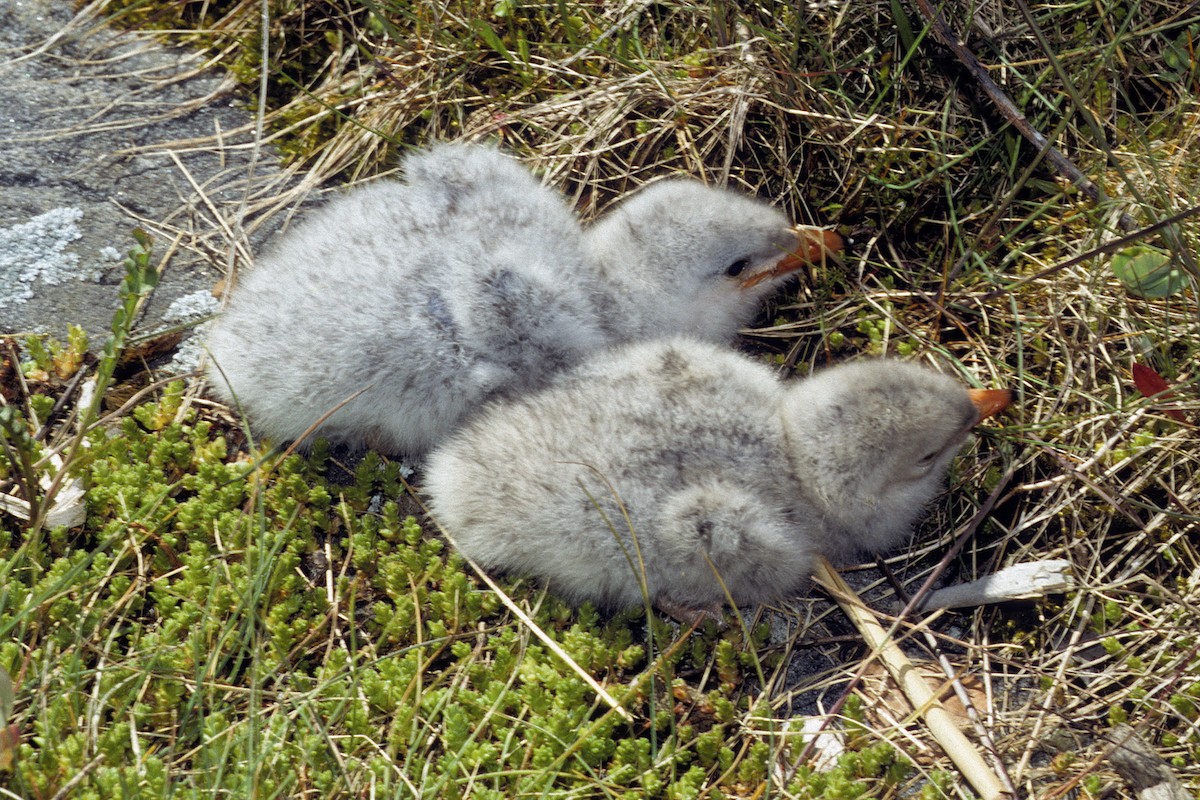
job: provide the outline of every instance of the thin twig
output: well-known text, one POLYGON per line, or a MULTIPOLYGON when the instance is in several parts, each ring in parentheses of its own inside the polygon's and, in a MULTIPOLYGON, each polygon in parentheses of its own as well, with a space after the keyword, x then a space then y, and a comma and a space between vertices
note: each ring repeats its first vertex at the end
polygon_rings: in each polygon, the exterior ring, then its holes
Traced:
POLYGON ((1073 257, 1028 277, 1022 278, 1006 286, 980 295, 979 299, 986 301, 1007 293, 1025 284, 1042 279, 1101 255, 1118 251, 1160 230, 1193 216, 1200 214, 1200 204, 1187 208, 1177 213, 1073 257))
MULTIPOLYGON (((992 78, 973 53, 928 0, 913 0, 937 39, 952 51, 1000 112, 1056 169, 1089 197, 1095 204, 1102 204, 1109 199, 1103 189, 1089 178, 1063 153, 1051 144, 1044 135, 1031 124, 1005 92, 992 78)), ((1139 226, 1136 220, 1126 212, 1122 212, 1118 220, 1119 227, 1126 232, 1136 230, 1139 226)))

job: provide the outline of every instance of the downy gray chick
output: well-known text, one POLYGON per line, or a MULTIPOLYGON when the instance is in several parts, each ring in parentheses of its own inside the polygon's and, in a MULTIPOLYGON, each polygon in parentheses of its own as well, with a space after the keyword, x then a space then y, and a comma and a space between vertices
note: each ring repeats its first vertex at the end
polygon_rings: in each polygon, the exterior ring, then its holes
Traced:
POLYGON ((488 398, 522 395, 545 385, 553 374, 614 343, 680 333, 716 342, 727 342, 792 271, 841 247, 840 239, 830 231, 792 229, 782 213, 750 197, 684 180, 667 180, 643 189, 585 231, 561 195, 543 186, 524 167, 495 149, 479 145, 440 144, 404 160, 405 181, 381 180, 333 201, 289 231, 240 283, 209 339, 209 379, 217 396, 244 411, 255 430, 279 442, 298 439, 327 414, 315 433, 341 444, 418 457, 445 437, 488 398))
POLYGON ((430 456, 425 482, 432 517, 446 529, 463 552, 488 568, 540 578, 565 599, 618 609, 648 601, 683 620, 717 610, 730 596, 736 605, 761 603, 802 589, 810 577, 815 553, 839 560, 901 544, 943 483, 946 467, 975 424, 1008 404, 1008 391, 967 390, 953 379, 914 365, 890 360, 861 361, 827 369, 799 382, 781 383, 768 367, 708 343, 675 339, 627 346, 599 356, 541 392, 516 402, 493 404, 430 456))

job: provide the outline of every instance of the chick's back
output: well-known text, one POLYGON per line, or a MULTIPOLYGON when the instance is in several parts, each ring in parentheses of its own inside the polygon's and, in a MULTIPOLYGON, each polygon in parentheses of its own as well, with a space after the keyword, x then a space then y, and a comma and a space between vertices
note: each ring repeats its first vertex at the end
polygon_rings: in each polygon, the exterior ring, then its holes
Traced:
POLYGON ((739 602, 756 602, 804 582, 811 552, 794 525, 796 488, 778 468, 786 462, 779 416, 782 388, 767 368, 709 343, 671 340, 628 346, 595 358, 534 397, 489 409, 432 455, 425 481, 433 517, 451 533, 462 550, 486 566, 545 578, 557 592, 575 602, 587 600, 608 608, 641 603, 640 573, 644 572, 650 600, 694 607, 718 605, 725 599, 714 566, 739 602))
POLYGON ((324 414, 362 388, 367 392, 333 414, 318 433, 354 445, 371 445, 393 452, 418 454, 442 438, 461 417, 491 395, 526 377, 543 375, 597 346, 605 337, 589 307, 593 291, 586 278, 578 223, 559 195, 544 187, 515 161, 490 148, 448 144, 432 148, 405 160, 406 182, 382 180, 335 199, 289 231, 242 279, 207 344, 214 362, 209 374, 216 394, 228 402, 238 402, 256 429, 278 440, 296 439, 324 414), (538 306, 537 319, 514 318, 511 308, 538 306), (551 368, 529 366, 545 358, 555 362, 551 368), (512 348, 517 339, 529 346, 512 348))

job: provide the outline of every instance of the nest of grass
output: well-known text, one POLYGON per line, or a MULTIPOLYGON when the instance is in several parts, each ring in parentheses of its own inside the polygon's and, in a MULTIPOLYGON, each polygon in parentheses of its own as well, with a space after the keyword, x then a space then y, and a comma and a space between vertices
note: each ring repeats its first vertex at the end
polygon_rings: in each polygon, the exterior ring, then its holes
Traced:
MULTIPOLYGON (((289 171, 254 189, 254 202, 220 210, 244 226, 292 208, 316 188, 356 182, 388 169, 399 151, 436 138, 497 139, 570 195, 586 217, 652 177, 679 172, 741 187, 776 202, 798 222, 835 225, 850 241, 845 256, 779 297, 746 338, 746 348, 794 373, 867 352, 930 360, 975 384, 1015 390, 1015 405, 960 461, 951 487, 908 551, 887 562, 909 592, 939 568, 945 581, 974 579, 1019 562, 1060 557, 1072 563, 1073 588, 1039 601, 936 615, 925 624, 973 699, 980 733, 1017 796, 1135 797, 1136 792, 1108 761, 1110 729, 1127 721, 1186 785, 1200 789, 1200 551, 1196 373, 1200 336, 1193 256, 1200 222, 1181 212, 1200 203, 1200 70, 1196 67, 1197 7, 1165 2, 947 4, 941 11, 1025 117, 1105 191, 1098 204, 1057 173, 981 91, 976 78, 930 34, 917 7, 898 3, 535 3, 271 2, 265 30, 259 3, 109 0, 104 7, 128 24, 169 28, 190 45, 207 47, 265 109, 262 140, 289 161, 289 171), (1178 215, 1177 222, 1131 238, 1174 259, 1177 275, 1148 297, 1111 263, 1131 245, 1123 215, 1141 227, 1178 215), (947 566, 940 557, 960 535, 969 542, 947 566), (1134 365, 1150 370, 1163 384, 1135 380, 1134 365)), ((495 604, 469 610, 413 584, 411 604, 419 613, 463 613, 476 627, 441 629, 447 640, 413 665, 400 703, 418 697, 424 739, 401 747, 384 711, 370 704, 353 736, 384 738, 396 773, 371 761, 364 741, 334 748, 346 793, 391 780, 420 794, 477 789, 506 796, 535 765, 545 771, 547 792, 589 783, 594 794, 839 796, 858 780, 874 795, 969 796, 937 746, 868 679, 844 706, 845 678, 858 673, 864 654, 838 612, 816 600, 800 600, 740 632, 667 633, 634 617, 603 625, 520 586, 509 589, 536 621, 523 623, 495 604), (641 722, 626 727, 598 704, 564 755, 504 758, 495 773, 476 766, 421 787, 404 765, 431 764, 475 740, 447 736, 465 722, 412 686, 459 687, 476 705, 484 668, 509 664, 494 643, 533 654, 535 626, 564 641, 584 630, 613 651, 590 662, 573 649, 569 657, 632 694, 623 698, 641 722), (792 715, 839 707, 851 752, 830 779, 797 759, 806 748, 792 715), (581 778, 567 767, 597 736, 623 740, 611 751, 580 757, 594 772, 581 778), (663 768, 666 741, 689 758, 663 768), (662 656, 653 668, 629 647, 662 656), (805 660, 824 666, 823 675, 798 670, 805 660)), ((384 577, 361 578, 355 595, 334 577, 373 572, 341 541, 366 527, 370 494, 382 484, 358 470, 360 502, 295 546, 298 568, 327 590, 332 616, 313 616, 314 636, 293 633, 284 663, 304 675, 340 680, 348 622, 369 626, 370 603, 399 602, 384 577)), ((418 646, 380 622, 370 656, 385 661, 418 646)), ((279 479, 294 492, 320 493, 321 467, 290 465, 279 479)), ((496 701, 478 723, 482 742, 499 723, 541 714, 496 701)), ((381 553, 407 540, 432 566, 438 558, 395 518, 381 553)), ((892 608, 887 581, 862 578, 862 589, 879 609, 892 608)), ((12 673, 28 671, 37 635, 18 652, 0 651, 12 673)), ((215 224, 195 237, 215 254, 235 247, 215 224)), ((298 794, 327 784, 308 774, 289 790, 298 794)), ((26 776, 24 785, 52 789, 62 782, 26 776)), ((171 767, 188 768, 191 756, 181 747, 171 767)), ((168 739, 180 732, 159 714, 168 739)))

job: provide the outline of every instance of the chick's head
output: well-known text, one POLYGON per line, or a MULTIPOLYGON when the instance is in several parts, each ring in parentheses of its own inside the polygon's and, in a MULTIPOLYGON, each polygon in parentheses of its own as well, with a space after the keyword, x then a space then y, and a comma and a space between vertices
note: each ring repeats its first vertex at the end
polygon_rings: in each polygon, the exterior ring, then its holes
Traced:
POLYGON ((784 420, 794 469, 810 497, 814 497, 834 529, 846 533, 846 541, 834 537, 827 549, 833 555, 879 551, 901 543, 942 486, 947 466, 980 419, 1002 409, 1008 402, 1007 391, 969 391, 954 379, 911 364, 888 360, 858 362, 828 369, 793 386, 784 403, 784 420))
POLYGON ((616 207, 589 230, 588 241, 594 255, 611 280, 624 286, 627 302, 639 309, 640 335, 669 332, 690 334, 706 340, 724 342, 735 336, 737 329, 751 320, 764 299, 803 266, 840 250, 841 241, 833 232, 792 228, 783 212, 744 194, 706 186, 694 180, 676 179, 649 185, 616 207))

